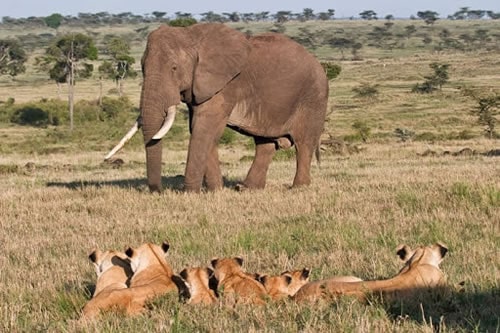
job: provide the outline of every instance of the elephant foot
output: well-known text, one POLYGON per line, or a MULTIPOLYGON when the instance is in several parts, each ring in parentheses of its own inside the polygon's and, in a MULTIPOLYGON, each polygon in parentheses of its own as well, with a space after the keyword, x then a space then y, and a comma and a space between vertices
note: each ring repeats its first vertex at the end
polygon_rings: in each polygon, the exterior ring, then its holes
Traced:
POLYGON ((253 184, 245 182, 241 183, 238 183, 235 187, 236 190, 240 192, 251 190, 255 190, 264 189, 265 187, 265 183, 263 184, 253 184))

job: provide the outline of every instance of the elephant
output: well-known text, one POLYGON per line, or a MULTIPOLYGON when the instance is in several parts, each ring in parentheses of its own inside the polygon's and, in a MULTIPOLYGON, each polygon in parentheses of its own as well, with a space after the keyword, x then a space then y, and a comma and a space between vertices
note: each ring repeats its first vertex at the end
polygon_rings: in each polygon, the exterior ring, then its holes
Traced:
POLYGON ((281 34, 271 33, 249 36, 220 23, 201 23, 186 27, 161 26, 149 34, 142 60, 143 82, 140 103, 140 115, 132 128, 112 151, 105 157, 109 159, 141 127, 145 143, 148 187, 153 192, 160 192, 162 188, 161 179, 162 149, 161 140, 171 127, 175 117, 176 106, 182 102, 186 104, 189 112, 189 124, 190 136, 184 182, 184 191, 201 192, 204 183, 208 190, 222 189, 223 183, 218 154, 217 144, 226 126, 253 138, 255 143, 255 157, 244 181, 240 184, 240 188, 260 189, 265 187, 268 168, 277 149, 296 146, 296 170, 293 186, 309 185, 311 181, 310 172, 313 154, 319 151, 320 136, 324 127, 329 91, 328 82, 324 69, 314 56, 299 44, 281 34))

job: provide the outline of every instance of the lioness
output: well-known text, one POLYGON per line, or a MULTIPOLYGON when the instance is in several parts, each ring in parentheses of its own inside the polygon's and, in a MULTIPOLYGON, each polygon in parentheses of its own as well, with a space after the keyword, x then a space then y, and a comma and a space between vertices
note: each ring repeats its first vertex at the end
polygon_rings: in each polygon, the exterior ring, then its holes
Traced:
POLYGON ((169 244, 165 242, 160 246, 148 243, 142 245, 136 249, 129 248, 124 252, 130 259, 132 271, 134 271, 129 288, 125 289, 105 291, 99 293, 95 298, 91 299, 83 309, 83 316, 87 318, 94 317, 104 310, 117 309, 125 312, 130 315, 137 314, 143 311, 146 301, 150 300, 155 297, 173 291, 178 291, 178 287, 173 280, 174 276, 171 268, 164 258, 169 248, 169 244))
POLYGON ((292 296, 304 285, 309 281, 310 270, 307 268, 301 269, 303 270, 286 271, 276 276, 261 275, 256 279, 263 284, 268 294, 272 300, 278 300, 292 296))
POLYGON ((108 291, 118 289, 123 289, 128 288, 133 272, 131 267, 129 258, 123 253, 118 251, 108 250, 103 252, 98 249, 94 249, 87 258, 93 263, 97 276, 97 280, 93 296, 94 298, 103 291, 108 291))
POLYGON ((386 300, 391 298, 408 296, 417 291, 423 289, 437 287, 445 283, 445 276, 438 266, 441 262, 448 250, 446 246, 441 243, 437 243, 431 246, 422 246, 413 251, 406 245, 398 247, 397 252, 398 256, 405 262, 405 265, 395 277, 384 280, 349 282, 338 282, 335 278, 312 282, 305 285, 298 291, 294 298, 297 301, 315 301, 319 299, 323 299, 334 298, 340 295, 351 295, 355 296, 361 300, 365 300, 368 294, 381 294, 386 300))
POLYGON ((215 276, 219 282, 219 289, 223 289, 223 296, 228 303, 264 304, 266 295, 267 293, 263 285, 246 274, 242 269, 243 259, 239 257, 234 258, 212 259, 211 263, 214 269, 215 276))
POLYGON ((217 282, 215 278, 213 270, 207 267, 196 267, 192 268, 187 268, 183 270, 179 274, 186 283, 189 290, 189 298, 186 303, 191 304, 212 304, 217 301, 217 297, 214 291, 217 287, 217 282))

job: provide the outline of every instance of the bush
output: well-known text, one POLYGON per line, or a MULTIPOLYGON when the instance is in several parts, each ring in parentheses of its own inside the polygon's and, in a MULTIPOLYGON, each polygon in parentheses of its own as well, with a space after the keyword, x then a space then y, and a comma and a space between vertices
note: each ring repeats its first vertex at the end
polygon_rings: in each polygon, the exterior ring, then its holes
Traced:
POLYGON ((341 66, 333 63, 331 62, 321 62, 321 64, 324 69, 327 76, 328 80, 332 80, 338 76, 341 72, 341 66))
POLYGON ((219 141, 220 144, 228 145, 234 142, 236 138, 236 132, 233 130, 227 127, 226 127, 219 141))
POLYGON ((366 122, 358 120, 352 124, 352 128, 356 130, 358 135, 364 143, 365 143, 370 135, 371 129, 366 122))
POLYGON ((127 111, 133 111, 133 105, 127 97, 113 98, 107 97, 102 98, 102 104, 101 108, 105 119, 116 119, 121 113, 125 113, 127 111))
POLYGON ((368 83, 362 83, 361 85, 352 89, 352 90, 355 94, 355 97, 360 98, 370 98, 368 99, 374 98, 379 94, 378 87, 378 85, 372 85, 368 83))
POLYGON ((18 105, 11 105, 10 110, 11 114, 10 121, 20 125, 28 125, 40 127, 51 125, 57 126, 68 119, 67 103, 59 100, 46 100, 44 99, 39 102, 29 103, 18 105))

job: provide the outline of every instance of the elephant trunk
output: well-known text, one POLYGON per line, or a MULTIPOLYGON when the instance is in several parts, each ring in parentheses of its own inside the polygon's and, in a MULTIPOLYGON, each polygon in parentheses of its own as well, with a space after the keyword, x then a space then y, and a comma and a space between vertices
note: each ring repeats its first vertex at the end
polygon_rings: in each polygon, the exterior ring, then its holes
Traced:
POLYGON ((146 87, 147 82, 144 82, 143 91, 141 98, 141 113, 142 129, 146 153, 147 181, 149 188, 151 192, 161 192, 162 188, 161 176, 162 160, 162 145, 161 140, 155 140, 153 137, 161 127, 165 116, 164 100, 160 96, 148 93, 156 90, 146 87))

